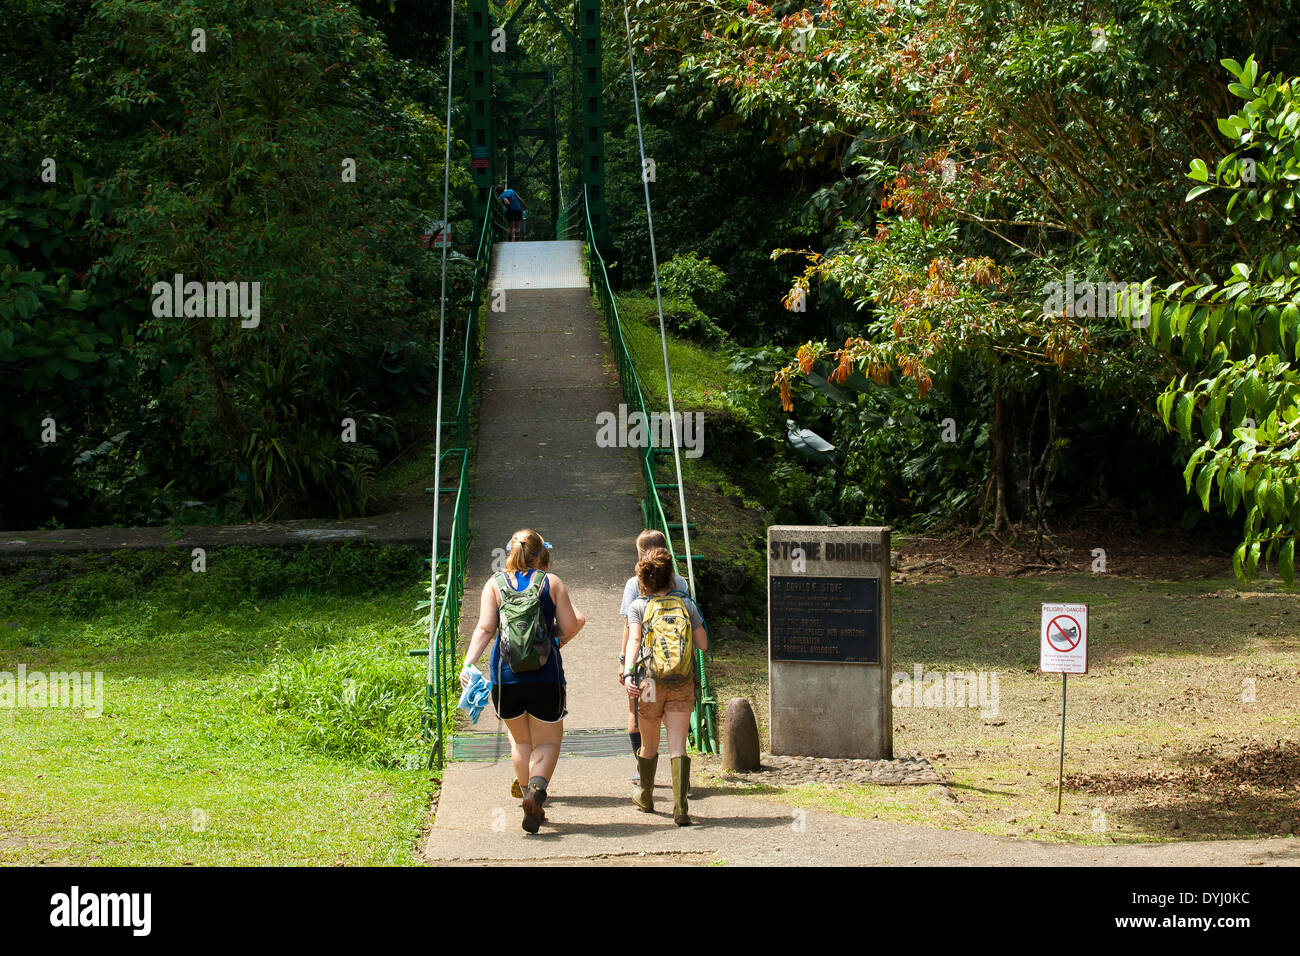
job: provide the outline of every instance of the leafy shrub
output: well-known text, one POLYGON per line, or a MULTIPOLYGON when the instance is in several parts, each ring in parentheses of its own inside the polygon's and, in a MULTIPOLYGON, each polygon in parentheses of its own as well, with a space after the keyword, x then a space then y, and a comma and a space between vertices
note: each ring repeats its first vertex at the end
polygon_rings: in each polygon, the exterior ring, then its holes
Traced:
POLYGON ((666 298, 663 303, 665 327, 670 333, 693 340, 724 340, 727 334, 707 315, 686 298, 666 298))
POLYGON ((282 745, 286 738, 311 751, 378 769, 415 768, 420 760, 422 674, 406 655, 406 640, 396 638, 381 646, 365 645, 328 646, 274 663, 248 695, 252 735, 282 745))
POLYGON ((725 273, 708 259, 692 252, 677 255, 659 268, 661 290, 667 299, 680 300, 669 315, 669 305, 665 302, 665 323, 680 334, 693 338, 708 338, 719 341, 727 339, 725 331, 710 318, 725 315, 731 302, 725 273))
POLYGON ((706 257, 701 257, 693 252, 676 255, 660 267, 659 275, 662 288, 669 295, 687 297, 698 303, 712 296, 717 296, 726 289, 726 274, 706 257))
POLYGON ((358 595, 391 588, 393 580, 416 581, 423 575, 422 558, 414 550, 400 547, 344 544, 337 547, 302 547, 297 552, 253 547, 231 548, 209 554, 207 582, 218 594, 225 591, 257 597, 271 597, 290 590, 333 595, 358 595))

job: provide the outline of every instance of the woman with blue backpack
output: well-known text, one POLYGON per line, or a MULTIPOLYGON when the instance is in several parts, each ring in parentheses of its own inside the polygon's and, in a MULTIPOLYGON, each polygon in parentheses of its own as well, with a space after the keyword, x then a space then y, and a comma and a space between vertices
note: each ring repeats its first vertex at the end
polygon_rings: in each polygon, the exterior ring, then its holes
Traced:
POLYGON ((535 834, 546 817, 543 808, 560 752, 566 708, 566 687, 560 649, 585 627, 586 617, 574 607, 566 587, 559 577, 538 568, 546 549, 542 537, 528 528, 512 535, 504 572, 496 572, 485 584, 481 595, 480 616, 465 657, 460 677, 462 688, 469 687, 477 661, 492 642, 489 670, 492 703, 510 738, 512 762, 517 781, 529 781, 522 788, 523 830, 535 834))
POLYGON ((675 588, 673 558, 666 548, 654 548, 646 552, 635 566, 640 595, 631 605, 627 614, 628 636, 625 652, 624 686, 630 696, 636 698, 641 743, 637 755, 640 783, 633 802, 642 812, 652 812, 661 723, 666 727, 671 761, 674 821, 679 827, 693 824, 688 814, 690 759, 686 754, 690 718, 695 698, 694 673, 695 649, 708 650, 707 631, 698 608, 689 596, 675 588))

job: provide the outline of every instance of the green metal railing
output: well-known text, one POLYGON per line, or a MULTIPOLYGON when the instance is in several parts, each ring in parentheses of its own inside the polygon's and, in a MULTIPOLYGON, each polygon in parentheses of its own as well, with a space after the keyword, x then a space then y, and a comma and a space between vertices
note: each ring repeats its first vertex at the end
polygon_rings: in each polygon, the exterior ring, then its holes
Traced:
POLYGON ((582 220, 578 219, 578 210, 583 201, 583 193, 575 191, 574 195, 567 199, 561 194, 560 212, 557 218, 554 239, 559 240, 577 240, 584 232, 582 220))
MULTIPOLYGON (((611 348, 615 357, 623 395, 629 414, 640 412, 648 422, 646 402, 636 369, 628 350, 616 301, 611 289, 604 260, 598 249, 590 216, 584 200, 582 207, 585 219, 589 282, 600 304, 611 348)), ((688 515, 681 515, 681 522, 669 522, 659 495, 661 488, 676 488, 675 484, 656 481, 656 465, 659 458, 672 455, 672 447, 655 447, 652 437, 646 448, 638 450, 646 497, 640 501, 645 528, 659 529, 665 536, 674 559, 674 571, 678 560, 685 560, 685 554, 678 554, 673 545, 673 531, 680 531, 688 515)), ((719 753, 716 731, 716 706, 707 677, 703 652, 696 650, 697 677, 696 700, 691 722, 691 745, 701 753, 719 753)), ((700 556, 691 554, 692 561, 700 556)))
POLYGON ((454 420, 443 423, 453 446, 442 451, 440 462, 444 476, 454 462, 458 462, 458 485, 454 488, 433 488, 435 496, 455 492, 449 546, 445 557, 439 560, 438 579, 442 584, 440 603, 437 595, 431 595, 430 612, 434 623, 429 647, 410 651, 411 656, 432 657, 431 676, 425 686, 423 739, 430 747, 429 767, 442 763, 446 753, 445 740, 459 692, 458 671, 455 660, 458 644, 470 539, 469 470, 470 420, 479 363, 478 324, 491 264, 493 227, 497 218, 495 204, 490 203, 485 214, 476 253, 473 283, 465 330, 459 393, 454 420))

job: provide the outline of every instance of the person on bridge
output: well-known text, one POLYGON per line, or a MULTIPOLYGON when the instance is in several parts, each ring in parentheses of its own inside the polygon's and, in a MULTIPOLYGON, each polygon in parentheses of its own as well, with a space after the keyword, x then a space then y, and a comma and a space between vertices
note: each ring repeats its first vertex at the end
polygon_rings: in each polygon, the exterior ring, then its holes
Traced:
MULTIPOLYGON (((639 595, 639 583, 635 574, 627 580, 624 589, 619 612, 624 621, 620 651, 626 648, 629 635, 628 613, 632 604, 639 595)), ((638 562, 653 548, 667 548, 668 544, 663 532, 646 528, 635 538, 638 562)), ((637 717, 637 700, 629 694, 628 703, 628 731, 634 758, 639 754, 641 739, 637 717)), ((688 583, 679 575, 674 575, 674 585, 676 589, 689 593, 688 583)), ((619 682, 623 681, 624 654, 620 653, 619 682)), ((633 784, 640 783, 639 766, 632 780, 633 784)))
POLYGON ((538 568, 545 549, 542 537, 528 528, 512 535, 504 572, 497 572, 485 583, 481 594, 480 615, 465 658, 460 678, 462 689, 470 684, 469 673, 492 641, 489 666, 492 683, 491 699, 498 716, 506 725, 516 779, 529 782, 522 790, 523 829, 535 834, 544 820, 548 782, 553 778, 563 736, 563 718, 566 713, 566 686, 560 650, 585 627, 586 617, 574 607, 562 579, 538 568))
POLYGON ((503 184, 496 187, 497 196, 504 208, 509 230, 509 241, 517 241, 525 211, 528 207, 514 190, 503 184))
POLYGON ((629 695, 637 699, 642 744, 638 753, 639 787, 633 803, 644 812, 653 812, 653 797, 661 722, 666 727, 671 760, 674 822, 679 826, 692 825, 688 812, 690 758, 686 755, 687 737, 695 697, 694 674, 694 649, 707 650, 709 641, 700 611, 690 598, 674 591, 672 554, 664 547, 649 550, 636 565, 640 595, 632 604, 628 615, 629 637, 625 652, 624 685, 629 695), (647 655, 641 656, 643 642, 647 655))

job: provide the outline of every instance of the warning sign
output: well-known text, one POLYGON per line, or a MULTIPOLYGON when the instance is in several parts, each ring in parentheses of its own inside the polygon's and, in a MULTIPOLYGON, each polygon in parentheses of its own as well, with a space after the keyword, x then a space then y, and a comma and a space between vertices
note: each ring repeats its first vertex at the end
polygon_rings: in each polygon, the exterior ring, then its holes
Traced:
POLYGON ((1088 604, 1043 604, 1040 649, 1040 670, 1047 672, 1073 674, 1087 674, 1087 646, 1088 604))

